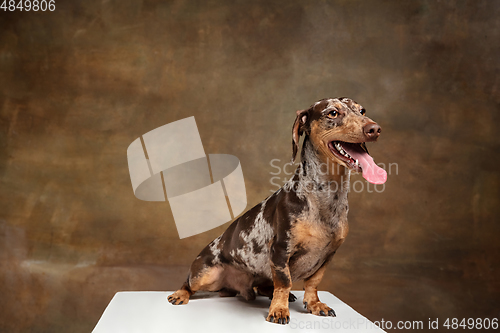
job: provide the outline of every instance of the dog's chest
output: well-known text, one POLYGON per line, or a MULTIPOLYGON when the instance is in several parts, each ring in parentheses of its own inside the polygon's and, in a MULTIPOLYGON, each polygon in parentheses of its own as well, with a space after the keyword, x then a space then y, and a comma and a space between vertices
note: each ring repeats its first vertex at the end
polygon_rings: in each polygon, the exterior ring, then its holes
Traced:
POLYGON ((339 221, 333 226, 328 226, 313 220, 298 220, 293 226, 291 230, 291 256, 289 261, 291 274, 293 280, 300 280, 309 277, 317 271, 325 262, 338 248, 343 243, 348 231, 347 219, 339 221))

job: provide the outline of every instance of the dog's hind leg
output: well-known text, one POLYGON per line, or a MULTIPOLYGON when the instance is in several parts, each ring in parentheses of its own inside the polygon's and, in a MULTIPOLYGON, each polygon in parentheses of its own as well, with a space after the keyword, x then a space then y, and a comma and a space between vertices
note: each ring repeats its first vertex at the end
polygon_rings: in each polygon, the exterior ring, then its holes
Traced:
POLYGON ((253 287, 253 276, 249 273, 229 265, 225 267, 224 272, 222 276, 223 277, 222 282, 223 287, 230 290, 239 292, 241 296, 245 298, 247 301, 254 300, 256 296, 253 287))
POLYGON ((224 270, 221 266, 204 267, 201 272, 193 273, 193 269, 189 274, 188 278, 181 288, 167 298, 170 303, 174 305, 178 305, 187 304, 191 295, 193 295, 197 290, 216 291, 222 290, 221 281, 221 275, 224 270))
POLYGON ((192 263, 188 277, 181 288, 167 298, 169 302, 175 305, 187 304, 191 295, 193 295, 197 290, 218 291, 226 287, 222 282, 225 268, 220 263, 220 259, 217 255, 220 253, 219 242, 221 237, 218 237, 204 248, 198 256, 192 263))
POLYGON ((178 305, 187 304, 191 295, 195 293, 192 291, 189 285, 189 276, 187 280, 187 281, 183 284, 181 288, 169 296, 168 296, 167 300, 172 304, 174 305, 178 305))

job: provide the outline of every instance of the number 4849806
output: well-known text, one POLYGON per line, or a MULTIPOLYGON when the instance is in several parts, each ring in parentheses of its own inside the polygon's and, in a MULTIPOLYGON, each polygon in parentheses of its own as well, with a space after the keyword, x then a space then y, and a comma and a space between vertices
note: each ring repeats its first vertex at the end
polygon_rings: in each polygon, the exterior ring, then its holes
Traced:
POLYGON ((4 0, 1 5, 0 8, 6 11, 47 11, 55 11, 56 7, 55 0, 22 0, 18 1, 14 0, 4 0))
POLYGON ((477 318, 475 319, 473 318, 463 319, 460 321, 456 318, 447 318, 443 325, 445 327, 448 329, 452 329, 454 330, 459 328, 466 329, 494 329, 498 329, 499 325, 498 318, 488 319, 490 318, 477 318))

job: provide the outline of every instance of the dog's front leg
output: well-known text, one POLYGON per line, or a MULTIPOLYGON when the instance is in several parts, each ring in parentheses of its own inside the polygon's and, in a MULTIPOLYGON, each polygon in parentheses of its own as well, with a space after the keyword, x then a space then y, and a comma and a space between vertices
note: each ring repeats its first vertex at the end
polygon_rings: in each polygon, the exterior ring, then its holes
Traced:
POLYGON ((321 281, 323 277, 326 267, 327 261, 310 277, 304 280, 304 297, 303 302, 306 309, 313 314, 320 316, 331 316, 335 317, 336 315, 333 309, 332 309, 325 304, 320 302, 319 298, 317 294, 317 287, 321 281))
POLYGON ((275 242, 271 247, 271 267, 273 278, 273 283, 274 287, 273 298, 269 310, 267 321, 282 324, 288 324, 290 320, 290 316, 288 304, 289 300, 289 296, 292 285, 291 277, 288 262, 289 257, 286 248, 286 244, 280 244, 275 242))

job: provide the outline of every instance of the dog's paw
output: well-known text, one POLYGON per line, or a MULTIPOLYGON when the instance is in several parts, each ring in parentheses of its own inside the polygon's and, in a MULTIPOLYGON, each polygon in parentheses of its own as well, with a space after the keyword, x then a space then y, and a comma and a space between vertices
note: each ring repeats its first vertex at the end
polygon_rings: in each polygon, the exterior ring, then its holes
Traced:
POLYGON ((187 304, 189 301, 189 296, 190 296, 188 291, 180 289, 171 295, 167 297, 168 302, 169 302, 174 305, 178 305, 187 304))
POLYGON ((329 316, 336 317, 335 311, 322 302, 316 301, 318 302, 313 302, 307 303, 309 302, 304 302, 304 308, 314 315, 323 316, 329 316))
POLYGON ((271 305, 268 316, 266 319, 269 322, 281 324, 288 324, 290 321, 290 315, 288 307, 278 306, 273 306, 271 305))

